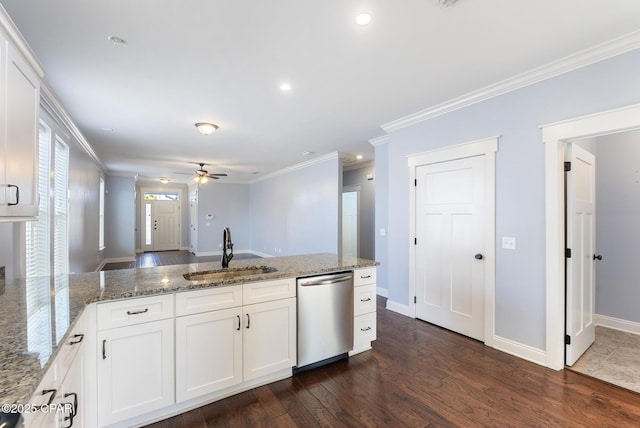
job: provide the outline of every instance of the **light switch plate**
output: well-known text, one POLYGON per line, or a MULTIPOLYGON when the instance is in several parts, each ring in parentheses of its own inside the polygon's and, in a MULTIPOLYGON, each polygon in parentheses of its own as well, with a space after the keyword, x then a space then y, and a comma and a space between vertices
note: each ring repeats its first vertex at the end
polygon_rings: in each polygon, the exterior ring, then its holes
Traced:
POLYGON ((514 237, 502 237, 502 248, 505 249, 515 250, 516 248, 516 238, 514 237))

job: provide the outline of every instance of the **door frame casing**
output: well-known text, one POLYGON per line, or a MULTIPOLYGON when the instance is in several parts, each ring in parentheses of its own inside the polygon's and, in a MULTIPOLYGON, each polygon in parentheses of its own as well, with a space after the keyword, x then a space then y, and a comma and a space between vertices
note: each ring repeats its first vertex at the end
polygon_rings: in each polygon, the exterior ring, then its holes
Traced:
POLYGON ((545 366, 559 371, 564 368, 565 357, 564 353, 565 299, 565 230, 564 219, 565 213, 564 200, 565 196, 564 177, 565 146, 568 141, 572 140, 628 131, 640 128, 640 104, 629 106, 541 126, 545 155, 545 224, 546 244, 545 248, 546 266, 546 345, 545 366))
POLYGON ((415 261, 416 251, 413 237, 416 237, 416 188, 414 184, 416 179, 416 168, 419 166, 477 156, 484 156, 485 164, 485 198, 487 213, 485 220, 485 285, 484 295, 485 299, 484 341, 487 346, 494 346, 495 330, 495 205, 495 154, 498 149, 498 136, 487 138, 407 156, 410 173, 410 205, 409 209, 410 219, 410 237, 409 278, 410 282, 409 291, 409 299, 412 317, 416 319, 416 306, 413 302, 416 295, 415 261))

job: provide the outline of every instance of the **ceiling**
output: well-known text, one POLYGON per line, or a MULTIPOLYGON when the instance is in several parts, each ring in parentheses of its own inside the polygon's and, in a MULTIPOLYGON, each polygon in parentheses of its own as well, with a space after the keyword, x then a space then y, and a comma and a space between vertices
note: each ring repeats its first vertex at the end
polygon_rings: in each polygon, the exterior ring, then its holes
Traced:
POLYGON ((373 148, 367 141, 385 134, 381 125, 640 29, 640 2, 636 0, 461 0, 446 8, 436 0, 320 0, 182 0, 178 1, 136 0, 85 1, 71 0, 0 0, 45 68, 47 82, 110 173, 156 179, 165 176, 184 181, 196 168, 191 162, 205 162, 208 171, 229 174, 218 182, 248 182, 261 176, 335 151, 345 153, 349 161, 360 153, 365 161, 373 159, 373 148), (207 137, 197 132, 194 122, 213 122, 221 128, 207 137), (355 24, 355 16, 362 11, 371 12, 372 20, 366 27, 355 24), (126 39, 126 45, 117 45, 108 40, 109 35, 126 39), (292 86, 287 93, 278 88, 284 81, 292 86))

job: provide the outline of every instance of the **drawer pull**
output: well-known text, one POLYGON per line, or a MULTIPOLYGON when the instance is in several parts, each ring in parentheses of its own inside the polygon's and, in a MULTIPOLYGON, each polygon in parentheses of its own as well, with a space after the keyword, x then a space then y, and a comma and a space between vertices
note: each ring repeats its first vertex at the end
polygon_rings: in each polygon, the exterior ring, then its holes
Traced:
POLYGON ((364 332, 364 331, 368 331, 372 329, 369 325, 368 327, 359 329, 364 332))
POLYGON ((361 302, 367 302, 372 300, 371 298, 367 298, 365 299, 361 299, 361 302))
POLYGON ((367 279, 371 278, 371 275, 361 275, 360 278, 363 279, 367 279))
MULTIPOLYGON (((73 407, 69 416, 64 416, 64 420, 70 422, 68 426, 63 428, 71 428, 73 425, 74 419, 76 415, 77 417, 78 403, 78 398, 77 393, 70 393, 64 394, 65 399, 66 398, 72 396, 74 400, 72 405, 73 407)), ((67 403, 70 404, 72 403, 67 403)))
POLYGON ((41 395, 51 394, 46 405, 44 406, 50 406, 52 403, 56 394, 57 390, 55 389, 49 389, 47 390, 42 390, 41 395))
POLYGON ((69 345, 74 345, 79 343, 83 341, 84 337, 84 334, 76 334, 71 337, 76 339, 78 340, 74 340, 72 339, 69 343, 69 345))
POLYGON ((143 309, 145 310, 136 311, 130 312, 132 311, 127 311, 127 315, 136 315, 146 313, 150 310, 147 308, 143 309))

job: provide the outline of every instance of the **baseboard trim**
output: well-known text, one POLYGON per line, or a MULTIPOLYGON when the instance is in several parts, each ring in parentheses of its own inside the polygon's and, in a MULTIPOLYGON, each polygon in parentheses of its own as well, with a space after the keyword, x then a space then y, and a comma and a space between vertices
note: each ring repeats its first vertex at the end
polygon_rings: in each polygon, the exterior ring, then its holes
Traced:
POLYGON ((376 294, 383 297, 388 298, 388 289, 379 287, 377 287, 376 290, 376 294))
POLYGON ((493 336, 493 347, 498 350, 537 364, 546 367, 546 352, 540 349, 536 348, 498 336, 493 336))
POLYGON ((622 331, 635 334, 640 335, 640 323, 616 318, 598 314, 595 314, 595 321, 596 325, 604 327, 622 331))
POLYGON ((131 262, 135 262, 135 256, 132 256, 128 257, 122 257, 110 258, 106 258, 103 262, 104 264, 113 263, 131 262))
POLYGON ((259 256, 263 258, 271 258, 276 256, 270 254, 264 253, 257 251, 252 250, 248 250, 247 252, 259 256))
POLYGON ((412 317, 409 306, 407 305, 401 304, 397 302, 391 300, 387 300, 386 307, 386 309, 390 310, 397 313, 404 315, 408 317, 412 317))

